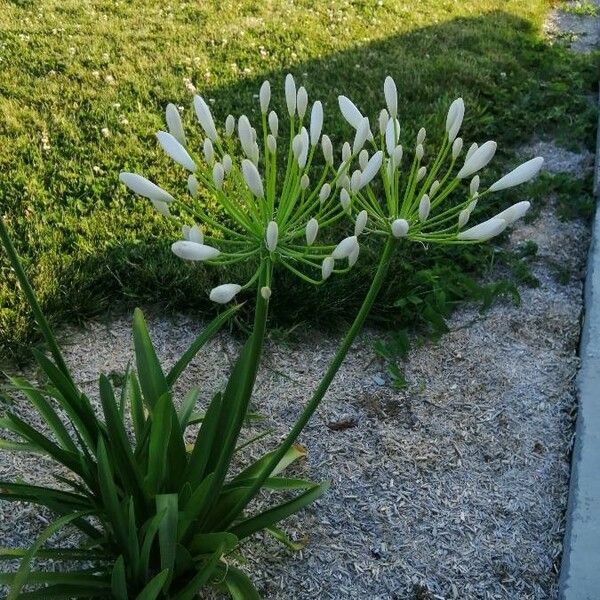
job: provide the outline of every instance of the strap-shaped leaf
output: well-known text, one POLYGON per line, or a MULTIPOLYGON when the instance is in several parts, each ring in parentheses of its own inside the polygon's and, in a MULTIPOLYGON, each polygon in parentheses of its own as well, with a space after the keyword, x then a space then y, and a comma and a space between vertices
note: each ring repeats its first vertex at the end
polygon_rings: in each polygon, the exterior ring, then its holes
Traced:
POLYGON ((111 576, 111 592, 114 600, 128 600, 127 583, 126 578, 124 556, 120 555, 114 564, 111 576))
POLYGON ((150 581, 137 596, 135 600, 156 600, 161 592, 164 585, 167 580, 169 574, 168 570, 164 570, 151 579, 150 581))
POLYGON ((234 534, 227 532, 217 532, 213 533, 203 533, 195 535, 189 545, 190 552, 194 555, 199 555, 210 554, 220 549, 222 553, 227 553, 233 550, 238 545, 238 539, 234 534))
POLYGON ((87 510, 91 508, 91 503, 89 499, 82 495, 52 488, 4 481, 0 481, 0 499, 11 501, 24 501, 47 506, 64 505, 66 509, 79 511, 83 510, 87 510))
POLYGON ((144 579, 146 579, 150 571, 150 560, 152 547, 156 536, 158 532, 161 521, 165 517, 166 511, 161 511, 161 512, 153 516, 147 523, 143 529, 143 538, 142 547, 140 552, 139 571, 140 576, 144 579))
POLYGON ((179 422, 182 430, 185 430, 188 424, 190 417, 198 399, 200 394, 199 388, 191 388, 186 394, 183 401, 178 413, 179 422))
POLYGON ((164 518, 162 518, 158 529, 161 569, 168 570, 170 578, 174 572, 178 532, 178 498, 177 494, 161 494, 156 496, 156 508, 159 513, 164 511, 164 518))
POLYGON ((144 399, 148 407, 152 409, 154 406, 163 395, 169 392, 169 387, 148 332, 147 326, 142 312, 139 308, 134 311, 133 328, 133 335, 137 370, 144 399))
POLYGON ((229 528, 229 531, 235 535, 241 540, 256 532, 266 528, 271 527, 283 519, 297 512, 321 496, 329 487, 329 483, 323 483, 301 494, 295 498, 240 522, 229 528))
POLYGON ((264 530, 268 533, 278 541, 287 547, 294 551, 299 551, 303 549, 306 545, 309 539, 306 537, 300 542, 296 542, 291 539, 282 529, 275 527, 268 527, 264 530))
POLYGON ((201 518, 210 502, 209 492, 212 488, 212 482, 215 474, 209 474, 194 491, 184 506, 182 514, 180 515, 179 534, 179 541, 186 540, 190 529, 193 523, 197 520, 201 518))
POLYGON ((152 411, 152 421, 150 429, 149 445, 148 450, 148 464, 145 482, 147 491, 150 496, 156 495, 160 490, 166 476, 167 462, 167 458, 173 422, 170 410, 172 407, 170 396, 167 392, 157 401, 155 406, 152 411))
POLYGON ((232 600, 262 600, 258 592, 248 577, 239 569, 232 565, 228 565, 225 575, 224 581, 224 585, 229 593, 232 600))
POLYGON ((174 600, 194 600, 201 588, 207 585, 211 577, 216 570, 224 550, 221 544, 208 559, 202 562, 198 567, 198 572, 186 586, 180 592, 175 595, 174 600))
POLYGON ((81 585, 59 584, 47 586, 37 590, 21 593, 18 598, 21 600, 56 600, 60 599, 69 600, 76 598, 79 600, 99 598, 97 599, 105 599, 110 592, 110 585, 107 583, 100 584, 92 583, 94 584, 81 585))
POLYGON ((220 329, 242 306, 242 304, 232 306, 212 320, 202 332, 192 343, 186 351, 176 363, 170 371, 166 378, 169 386, 173 386, 181 374, 201 349, 220 329))
MULTIPOLYGON (((257 477, 268 464, 271 459, 276 452, 276 449, 264 455, 238 474, 231 482, 232 485, 236 485, 239 482, 248 480, 257 477)), ((287 452, 269 476, 274 476, 282 472, 290 465, 297 460, 305 457, 307 453, 305 448, 299 444, 294 444, 287 452)))
POLYGON ((129 398, 131 418, 137 443, 139 445, 143 437, 144 432, 146 429, 146 418, 144 410, 142 394, 138 379, 134 371, 132 371, 129 376, 126 387, 129 398))
MULTIPOLYGON (((67 548, 60 547, 56 548, 39 549, 35 556, 40 559, 49 559, 57 561, 80 561, 87 562, 92 560, 101 562, 110 560, 108 559, 105 551, 96 551, 89 548, 67 548)), ((0 548, 0 560, 13 560, 24 557, 29 550, 25 548, 0 548)))

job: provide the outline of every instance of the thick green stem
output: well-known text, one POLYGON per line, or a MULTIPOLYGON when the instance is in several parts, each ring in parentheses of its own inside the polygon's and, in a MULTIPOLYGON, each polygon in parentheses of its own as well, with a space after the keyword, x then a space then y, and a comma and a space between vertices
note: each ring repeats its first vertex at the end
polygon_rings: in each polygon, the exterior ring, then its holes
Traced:
POLYGON ((367 294, 353 323, 340 345, 322 380, 308 403, 283 442, 277 447, 270 460, 259 475, 253 482, 248 491, 228 513, 222 522, 227 522, 241 511, 258 492, 264 483, 294 443, 320 404, 365 321, 377 297, 386 277, 397 240, 392 237, 388 237, 379 262, 378 268, 367 294))
POLYGON ((67 378, 72 382, 71 376, 50 326, 44 315, 35 293, 25 272, 2 217, 0 217, 0 240, 5 249, 12 267, 28 302, 38 326, 54 359, 56 364, 67 378))

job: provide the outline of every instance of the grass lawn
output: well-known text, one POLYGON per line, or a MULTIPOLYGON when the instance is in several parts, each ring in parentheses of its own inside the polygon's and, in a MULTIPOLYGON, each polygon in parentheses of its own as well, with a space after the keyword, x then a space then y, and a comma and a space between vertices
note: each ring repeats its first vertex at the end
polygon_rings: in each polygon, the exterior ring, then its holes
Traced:
MULTIPOLYGON (((593 59, 575 55, 543 38, 541 25, 550 6, 548 0, 332 0, 326 2, 270 0, 166 0, 2 0, 0 15, 0 206, 46 310, 54 319, 84 316, 121 305, 158 301, 170 307, 206 307, 206 291, 222 274, 189 268, 170 255, 169 246, 177 233, 142 200, 133 198, 117 181, 120 169, 140 172, 168 189, 183 191, 183 176, 158 149, 153 132, 163 127, 163 109, 170 100, 186 108, 183 115, 190 128, 195 121, 191 113, 192 85, 212 101, 216 117, 258 113, 257 89, 264 78, 270 78, 280 104, 284 75, 290 70, 308 90, 310 97, 325 102, 325 128, 338 142, 350 133, 338 115, 336 97, 343 91, 373 118, 383 104, 382 81, 390 73, 398 83, 404 141, 424 125, 435 142, 449 102, 460 94, 466 100, 467 116, 463 133, 466 142, 496 139, 504 150, 496 164, 516 163, 510 149, 538 134, 551 135, 566 145, 593 144, 594 115, 588 96, 597 81, 593 59)), ((440 299, 472 292, 443 286, 457 271, 455 257, 445 249, 429 254, 410 250, 419 262, 399 261, 382 306, 402 305, 407 297, 431 294, 440 299)), ((274 303, 275 313, 328 316, 336 312, 336 298, 359 293, 369 274, 368 255, 353 276, 328 286, 329 294, 316 294, 308 288, 281 286, 274 303)), ((32 334, 32 322, 5 261, 0 257, 0 356, 18 356, 32 334)), ((476 273, 488 267, 493 249, 461 253, 460 267, 476 273)), ((548 176, 530 190, 541 197, 552 182, 548 176)))

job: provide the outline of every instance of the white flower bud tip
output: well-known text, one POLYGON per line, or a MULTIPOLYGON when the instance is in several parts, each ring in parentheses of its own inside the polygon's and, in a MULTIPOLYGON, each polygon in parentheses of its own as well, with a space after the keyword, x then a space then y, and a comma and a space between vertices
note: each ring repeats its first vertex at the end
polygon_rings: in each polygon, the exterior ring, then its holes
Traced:
POLYGON ((230 138, 232 136, 235 129, 235 119, 233 115, 229 114, 226 119, 225 122, 225 131, 226 137, 230 138))
POLYGON ((486 241, 496 236, 506 228, 507 224, 504 219, 492 218, 488 220, 464 231, 458 233, 457 239, 468 241, 486 241))
POLYGON ((268 301, 270 298, 272 294, 272 292, 271 288, 267 286, 262 286, 260 292, 263 299, 268 301))
POLYGON ((425 177, 427 170, 427 168, 423 166, 417 171, 417 175, 416 179, 418 183, 419 182, 425 177))
POLYGON ((266 231, 265 240, 267 249, 271 252, 275 251, 278 241, 278 224, 274 221, 270 221, 267 226, 266 231))
POLYGON ((362 173, 361 178, 361 188, 366 186, 372 181, 379 171, 381 167, 383 159, 383 152, 380 150, 375 153, 369 160, 365 168, 362 173))
POLYGON ((202 230, 199 226, 195 225, 188 228, 187 237, 184 231, 184 237, 189 241, 194 242, 198 244, 204 244, 204 235, 202 230))
POLYGON ((479 175, 475 175, 472 179, 469 187, 470 195, 473 196, 478 192, 480 184, 480 179, 479 175))
POLYGON ((394 164, 397 168, 399 166, 402 160, 403 154, 403 146, 399 145, 395 147, 395 148, 392 156, 394 164))
POLYGON ((439 180, 435 180, 431 185, 430 187, 429 194, 430 197, 433 197, 439 188, 440 186, 440 182, 439 180))
POLYGON ((391 117, 395 119, 397 115, 398 101, 397 88, 395 83, 391 76, 387 76, 384 82, 384 93, 388 110, 391 117))
POLYGON ((230 302, 241 290, 242 286, 235 284, 230 283, 228 284, 223 284, 212 289, 209 296, 210 300, 217 303, 222 304, 230 302))
POLYGON ((352 175, 351 177, 350 184, 350 188, 353 193, 355 193, 360 190, 361 186, 361 176, 362 174, 360 170, 355 170, 352 175))
POLYGON ((319 199, 321 203, 325 202, 329 197, 331 193, 331 185, 328 183, 324 183, 319 192, 319 199))
POLYGON ((459 137, 454 140, 452 147, 452 156, 453 160, 456 160, 460 154, 462 150, 463 146, 463 142, 462 138, 459 137))
POLYGON ((323 260, 321 269, 322 273, 322 279, 324 280, 328 279, 331 275, 333 271, 335 264, 334 260, 330 255, 323 260))
POLYGON ((288 74, 285 79, 285 95, 287 108, 289 113, 290 117, 294 117, 296 110, 297 96, 295 80, 291 74, 288 74))
POLYGON ((310 184, 310 180, 309 176, 305 173, 306 174, 303 174, 300 180, 300 186, 302 190, 306 190, 309 186, 310 184))
POLYGON ((201 96, 197 95, 194 98, 194 106, 197 118, 200 124, 208 137, 214 142, 218 136, 212 115, 209 107, 201 96))
POLYGON ((417 145, 421 144, 421 146, 424 142, 426 137, 426 132, 425 128, 421 127, 417 135, 417 145))
POLYGON ((275 154, 277 149, 277 144, 276 139, 270 132, 267 137, 267 147, 268 149, 271 154, 275 154))
POLYGON ((133 192, 150 200, 156 202, 168 203, 173 201, 175 199, 169 193, 147 179, 137 174, 126 172, 122 172, 119 176, 120 181, 129 188, 133 192))
POLYGON ((474 152, 473 153, 470 158, 466 159, 464 165, 458 173, 457 178, 461 179, 469 177, 486 166, 492 159, 496 151, 497 146, 495 141, 487 141, 474 152))
POLYGON ((426 221, 429 215, 431 208, 431 204, 429 196, 426 194, 424 194, 421 199, 419 204, 418 213, 419 219, 422 223, 426 221))
POLYGON ((203 145, 203 151, 204 157, 207 163, 211 165, 214 160, 214 148, 212 143, 210 139, 206 138, 203 145))
POLYGON ((259 173, 254 163, 248 159, 244 159, 241 164, 242 168, 242 172, 247 185, 250 190, 256 197, 261 198, 264 196, 263 184, 259 173))
POLYGON ((360 168, 363 169, 365 168, 368 162, 369 158, 369 154, 367 150, 365 149, 364 149, 360 151, 358 159, 360 168))
POLYGON ((223 185, 224 179, 224 169, 222 163, 216 162, 213 167, 212 173, 214 185, 217 190, 221 190, 223 185))
POLYGON ((174 136, 181 145, 186 146, 186 139, 180 114, 175 104, 169 103, 166 108, 166 121, 169 132, 174 136))
POLYGON ((222 163, 225 174, 227 174, 231 171, 232 165, 232 160, 230 156, 231 155, 225 154, 222 158, 222 163))
POLYGON ((307 223, 305 232, 306 236, 306 242, 308 246, 312 245, 316 239, 318 233, 319 225, 317 219, 311 218, 307 223))
POLYGON ((181 259, 193 261, 204 261, 213 259, 219 256, 220 252, 218 249, 199 243, 192 241, 185 240, 173 243, 171 247, 173 253, 181 259))
POLYGON ((321 143, 322 144, 322 148, 324 159, 327 164, 331 166, 333 163, 334 158, 333 155, 333 148, 332 143, 328 135, 323 135, 321 143))
POLYGON ((466 160, 468 160, 478 148, 478 144, 476 143, 472 143, 467 152, 466 156, 466 160))
POLYGON ((351 203, 351 199, 349 193, 347 189, 343 188, 341 191, 340 196, 340 202, 343 210, 346 211, 349 209, 351 203))
POLYGON ((389 156, 392 156, 395 149, 398 143, 399 138, 400 134, 400 122, 396 119, 390 119, 387 124, 385 132, 385 137, 386 149, 389 156))
POLYGON ((338 97, 338 102, 340 110, 344 118, 350 125, 356 129, 359 127, 362 121, 363 117, 361 113, 351 100, 342 95, 338 97))
POLYGON ((334 260, 340 260, 348 257, 358 243, 357 236, 355 235, 344 238, 341 242, 340 241, 337 245, 331 255, 334 260))
POLYGON ((198 180, 197 179, 194 175, 190 175, 188 178, 187 184, 188 190, 191 196, 194 198, 197 196, 199 188, 198 180))
POLYGON ((381 135, 384 136, 386 131, 387 126, 390 116, 387 109, 381 109, 378 119, 379 130, 381 135))
POLYGON ((316 101, 313 105, 311 110, 310 133, 310 143, 312 147, 316 146, 319 140, 321 134, 323 122, 323 110, 321 101, 316 101))
POLYGON ((489 191, 493 192, 503 190, 524 183, 537 176, 543 164, 544 160, 542 157, 536 157, 522 164, 490 186, 489 191))
POLYGON ((391 227, 392 233, 395 238, 401 238, 406 236, 408 232, 409 228, 408 222, 404 219, 397 219, 392 222, 391 227))
POLYGON ((360 251, 360 246, 361 245, 357 244, 352 251, 348 257, 348 265, 351 269, 356 263, 358 259, 360 251))
POLYGON ((454 141, 459 131, 463 121, 465 110, 464 103, 462 98, 459 98, 452 102, 447 115, 446 124, 446 130, 451 143, 454 141))
POLYGON ((496 215, 495 214, 495 218, 502 219, 507 222, 507 226, 513 224, 517 220, 523 217, 530 208, 530 202, 526 201, 521 201, 513 205, 496 215))
POLYGON ((346 162, 351 159, 352 154, 352 150, 349 143, 345 142, 342 147, 342 151, 341 156, 342 158, 342 162, 346 162))
POLYGON ((424 155, 424 148, 422 144, 418 144, 416 147, 415 152, 416 157, 418 161, 422 160, 422 159, 424 155))
POLYGON ((306 90, 302 85, 297 92, 297 110, 298 114, 301 119, 305 116, 308 104, 308 95, 306 90))
POLYGON ((362 234, 366 226, 368 219, 368 214, 366 210, 363 210, 358 213, 355 223, 354 236, 358 236, 362 234))
POLYGON ((268 118, 268 122, 271 134, 276 138, 277 138, 278 134, 278 124, 279 126, 278 118, 277 114, 273 111, 272 110, 269 114, 268 118))
POLYGON ((259 94, 259 98, 260 106, 262 114, 266 114, 270 103, 271 97, 271 89, 269 81, 264 81, 260 89, 259 94))
POLYGON ((370 133, 370 128, 369 119, 366 117, 364 117, 356 131, 352 149, 352 154, 355 155, 361 150, 368 138, 370 133))
POLYGON ((160 145, 168 156, 177 163, 193 173, 196 169, 196 165, 186 150, 176 138, 170 133, 159 131, 156 135, 160 145))

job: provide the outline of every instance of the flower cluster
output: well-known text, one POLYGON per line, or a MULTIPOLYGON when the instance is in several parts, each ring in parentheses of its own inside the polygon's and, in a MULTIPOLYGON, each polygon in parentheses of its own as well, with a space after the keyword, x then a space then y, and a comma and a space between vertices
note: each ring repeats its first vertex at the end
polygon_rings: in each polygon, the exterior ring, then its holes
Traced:
POLYGON ((457 168, 464 146, 463 139, 458 136, 464 117, 465 107, 462 98, 455 99, 448 110, 444 138, 438 154, 425 165, 425 148, 426 130, 422 128, 418 131, 407 175, 402 172, 401 166, 405 152, 399 141, 401 128, 398 118, 398 94, 394 80, 388 76, 384 83, 384 94, 387 107, 381 110, 378 120, 378 139, 371 132, 369 121, 347 96, 338 96, 339 106, 345 119, 356 131, 357 139, 369 139, 373 152, 372 156, 364 149, 346 147, 346 153, 357 159, 360 168, 352 173, 347 195, 343 198, 345 209, 362 221, 369 221, 366 232, 430 243, 473 243, 491 239, 524 215, 531 205, 526 201, 518 202, 491 218, 474 226, 465 228, 478 204, 488 194, 524 183, 537 175, 543 165, 543 158, 537 157, 522 164, 481 192, 478 172, 489 164, 496 151, 496 143, 488 140, 480 146, 475 142, 469 147, 461 167, 457 168), (383 198, 379 198, 371 187, 362 185, 363 176, 373 164, 380 168, 383 198), (468 188, 461 202, 449 202, 450 197, 464 181, 468 181, 468 188))
MULTIPOLYGON (((358 237, 366 225, 366 213, 358 216, 354 234, 334 246, 318 242, 320 232, 344 218, 343 207, 349 204, 350 181, 346 173, 350 158, 345 145, 341 167, 335 168, 333 146, 329 136, 323 133, 323 106, 316 100, 309 109, 308 93, 304 87, 297 88, 293 76, 287 75, 285 82, 285 102, 289 119, 289 143, 287 148, 279 149, 280 117, 270 109, 271 87, 267 80, 261 85, 259 96, 261 121, 259 134, 245 114, 236 120, 233 115, 227 116, 222 131, 218 130, 209 106, 200 95, 194 97, 195 113, 204 133, 202 152, 197 156, 190 149, 178 110, 172 103, 166 109, 167 131, 157 132, 158 142, 169 157, 188 171, 188 192, 196 200, 201 187, 212 193, 226 217, 222 219, 208 212, 201 201, 176 200, 172 195, 140 175, 124 172, 120 176, 121 181, 134 192, 149 199, 161 214, 172 217, 170 207, 176 204, 182 223, 183 239, 174 243, 171 249, 179 258, 213 264, 228 264, 256 257, 267 257, 274 263, 278 263, 308 282, 320 284, 334 272, 345 272, 355 264, 359 251, 358 237), (316 151, 322 152, 324 161, 314 161, 316 151)), ((253 285, 258 277, 258 270, 244 285, 229 283, 218 286, 210 292, 210 298, 217 303, 228 303, 239 291, 253 285)), ((357 187, 363 187, 378 173, 381 162, 380 153, 370 160, 357 187)), ((367 139, 362 130, 356 137, 353 148, 358 152, 367 139)), ((263 298, 268 299, 271 292, 269 282, 261 288, 263 298)))

